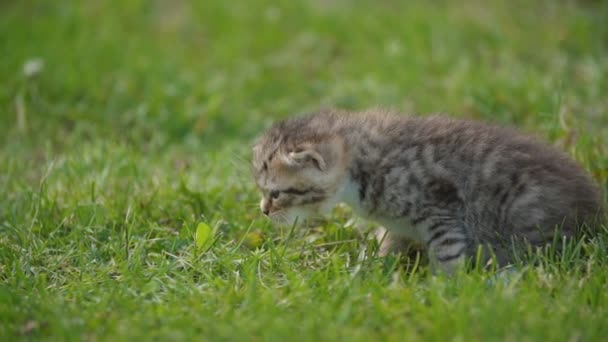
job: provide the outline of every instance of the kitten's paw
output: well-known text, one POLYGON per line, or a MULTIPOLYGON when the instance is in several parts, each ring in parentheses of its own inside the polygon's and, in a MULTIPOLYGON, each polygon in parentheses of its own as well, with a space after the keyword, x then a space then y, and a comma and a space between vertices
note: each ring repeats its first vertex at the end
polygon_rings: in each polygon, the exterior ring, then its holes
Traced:
POLYGON ((400 254, 416 258, 415 255, 422 252, 421 246, 412 240, 389 231, 383 227, 378 227, 373 233, 376 239, 379 243, 378 256, 383 257, 388 255, 402 253, 400 254))
POLYGON ((485 281, 487 286, 493 286, 500 283, 505 286, 519 282, 522 278, 526 269, 520 269, 514 266, 510 266, 502 269, 485 281))

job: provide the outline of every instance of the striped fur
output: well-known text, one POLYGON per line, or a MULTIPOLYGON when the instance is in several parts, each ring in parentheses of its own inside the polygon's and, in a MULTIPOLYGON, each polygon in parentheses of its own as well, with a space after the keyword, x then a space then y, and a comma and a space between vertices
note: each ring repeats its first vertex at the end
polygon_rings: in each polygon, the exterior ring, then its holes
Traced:
POLYGON ((601 211, 600 190, 582 169, 565 154, 535 139, 507 128, 448 118, 443 116, 411 117, 380 111, 353 113, 328 110, 310 116, 290 119, 276 123, 259 140, 254 147, 253 165, 256 181, 263 194, 261 209, 273 219, 285 221, 331 209, 338 202, 346 202, 360 215, 382 224, 390 234, 380 251, 391 251, 405 239, 413 240, 427 247, 433 266, 452 273, 467 257, 474 256, 479 246, 488 247, 502 265, 511 261, 513 243, 519 241, 538 246, 552 242, 556 232, 567 237, 574 236, 582 224, 595 218, 601 211))

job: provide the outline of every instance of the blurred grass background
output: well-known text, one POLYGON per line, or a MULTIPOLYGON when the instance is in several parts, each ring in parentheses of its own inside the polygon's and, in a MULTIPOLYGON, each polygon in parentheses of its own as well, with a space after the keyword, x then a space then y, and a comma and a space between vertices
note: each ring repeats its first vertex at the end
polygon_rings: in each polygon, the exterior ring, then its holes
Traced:
MULTIPOLYGON (((2 2, 2 74, 5 81, 0 94, 7 111, 13 111, 12 101, 21 92, 27 99, 29 130, 43 136, 47 131, 139 141, 153 135, 162 145, 196 137, 209 137, 209 141, 242 139, 257 133, 267 119, 312 110, 324 105, 361 109, 370 106, 389 106, 408 112, 445 111, 517 124, 551 125, 561 111, 606 123, 604 94, 607 90, 605 5, 601 2, 542 1, 531 4, 527 1, 466 1, 455 5, 445 1, 426 2, 300 1, 280 5, 272 1, 239 2, 131 1, 2 2), (44 72, 34 80, 26 81, 20 71, 25 61, 38 57, 45 63, 44 72)), ((3 115, 5 129, 10 128, 14 115, 3 115)))
POLYGON ((352 338, 487 339, 529 338, 589 340, 606 335, 606 250, 602 244, 590 245, 594 262, 550 263, 545 269, 528 271, 516 297, 510 285, 485 288, 486 274, 473 274, 456 282, 403 273, 393 259, 363 258, 372 248, 364 233, 353 229, 347 213, 340 211, 321 228, 292 232, 269 224, 258 215, 256 194, 248 170, 249 147, 254 137, 276 119, 332 106, 355 110, 382 106, 408 113, 447 112, 451 115, 517 126, 559 145, 590 170, 604 189, 608 189, 608 3, 601 1, 345 1, 142 1, 4 1, 0 2, 0 302, 0 336, 6 339, 40 337, 55 339, 201 338, 206 339, 352 338), (202 220, 214 227, 218 240, 206 254, 194 247, 194 227, 202 220), (497 328, 501 319, 510 323, 497 328))

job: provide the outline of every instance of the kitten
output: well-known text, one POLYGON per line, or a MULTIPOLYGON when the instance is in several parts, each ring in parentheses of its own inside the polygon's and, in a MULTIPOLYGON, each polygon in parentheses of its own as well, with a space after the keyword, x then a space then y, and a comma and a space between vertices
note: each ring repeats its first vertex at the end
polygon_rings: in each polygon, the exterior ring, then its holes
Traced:
POLYGON ((262 193, 261 211, 273 220, 286 223, 318 213, 328 213, 336 203, 345 202, 359 215, 381 224, 386 229, 380 250, 383 254, 403 248, 403 241, 412 240, 425 246, 434 269, 453 273, 464 261, 475 257, 481 245, 485 262, 493 255, 501 266, 514 260, 513 248, 518 242, 539 246, 551 243, 558 231, 559 236, 574 237, 584 223, 589 223, 601 213, 600 191, 583 169, 562 152, 511 129, 438 116, 424 117, 410 117, 378 111, 355 113, 327 110, 308 117, 293 118, 276 123, 258 140, 253 149, 253 165, 256 182, 262 193))

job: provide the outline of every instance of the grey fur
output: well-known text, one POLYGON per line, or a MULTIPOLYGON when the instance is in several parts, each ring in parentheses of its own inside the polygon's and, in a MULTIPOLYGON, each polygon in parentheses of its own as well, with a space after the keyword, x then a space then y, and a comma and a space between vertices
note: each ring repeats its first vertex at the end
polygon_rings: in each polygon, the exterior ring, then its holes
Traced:
MULTIPOLYGON (((477 122, 452 119, 444 116, 412 117, 380 111, 354 113, 326 110, 313 115, 278 122, 259 140, 254 151, 254 165, 258 184, 265 192, 263 179, 270 173, 264 171, 263 162, 270 163, 275 155, 301 149, 303 145, 317 150, 330 167, 345 168, 343 175, 336 178, 335 183, 350 183, 356 187, 356 196, 341 198, 362 215, 383 224, 392 236, 385 240, 399 245, 399 237, 412 239, 425 245, 434 264, 451 273, 467 256, 474 256, 479 246, 488 247, 502 265, 513 260, 512 245, 517 241, 537 246, 550 243, 557 233, 569 237, 575 236, 582 224, 592 222, 602 212, 600 191, 585 171, 564 153, 536 139, 511 129, 477 122), (343 142, 337 149, 326 143, 336 141, 343 142)), ((337 185, 330 189, 317 188, 320 202, 330 197, 332 191, 344 191, 337 185)), ((387 245, 384 250, 395 250, 387 245)))

